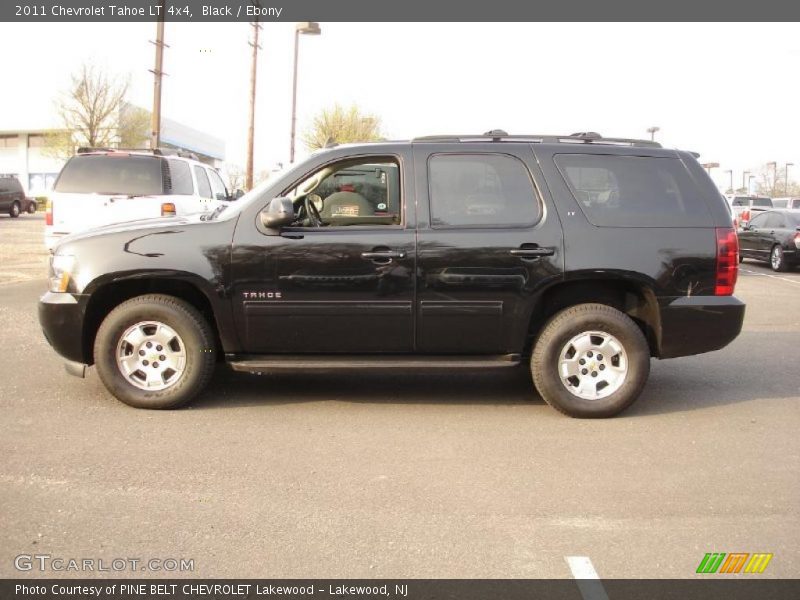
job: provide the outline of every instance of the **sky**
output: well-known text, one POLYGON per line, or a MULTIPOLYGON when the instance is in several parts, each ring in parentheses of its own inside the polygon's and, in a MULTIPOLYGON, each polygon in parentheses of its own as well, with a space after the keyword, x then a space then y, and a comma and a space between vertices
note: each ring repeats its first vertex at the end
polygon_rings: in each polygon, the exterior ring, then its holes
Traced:
MULTIPOLYGON (((665 145, 701 153, 700 162, 718 162, 722 166, 711 173, 722 189, 728 187, 727 169, 733 169, 736 187, 741 185, 743 169, 752 171, 775 160, 781 177, 785 163, 794 163, 789 178, 800 179, 800 52, 798 24, 726 24, 376 23, 323 23, 321 36, 301 36, 298 87, 298 160, 307 154, 299 138, 317 111, 335 104, 357 103, 360 108, 381 118, 384 135, 392 140, 439 133, 479 133, 499 127, 513 134, 562 134, 592 130, 611 137, 648 137, 647 127, 660 127, 655 139, 665 145)), ((0 23, 0 49, 6 81, 18 81, 18 93, 0 93, 0 129, 25 128, 28 123, 55 122, 53 99, 79 65, 87 60, 132 79, 129 100, 148 109, 152 103, 155 23, 124 23, 114 24, 0 23)), ((167 23, 162 115, 225 139, 228 162, 241 165, 245 162, 252 28, 246 23, 167 23)), ((258 66, 255 163, 257 171, 288 162, 294 23, 263 23, 258 66)))

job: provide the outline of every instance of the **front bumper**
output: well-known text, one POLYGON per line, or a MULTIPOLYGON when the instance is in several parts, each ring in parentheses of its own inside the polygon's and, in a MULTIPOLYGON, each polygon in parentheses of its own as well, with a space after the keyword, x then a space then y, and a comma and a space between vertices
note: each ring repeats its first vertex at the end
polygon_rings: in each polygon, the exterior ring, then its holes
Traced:
POLYGON ((87 364, 91 362, 91 356, 86 356, 83 341, 83 326, 88 296, 76 294, 47 292, 40 298, 38 306, 38 318, 44 334, 48 342, 59 355, 74 363, 87 364))
POLYGON ((699 354, 723 348, 736 338, 741 331, 745 312, 745 304, 733 296, 688 296, 669 299, 660 299, 661 329, 659 358, 671 358, 699 354))

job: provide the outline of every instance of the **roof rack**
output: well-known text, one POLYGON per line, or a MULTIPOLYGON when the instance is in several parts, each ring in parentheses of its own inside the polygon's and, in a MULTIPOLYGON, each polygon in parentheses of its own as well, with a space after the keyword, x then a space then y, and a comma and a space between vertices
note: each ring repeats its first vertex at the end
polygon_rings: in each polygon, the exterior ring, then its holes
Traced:
POLYGON ((460 142, 483 142, 487 141, 496 142, 508 141, 536 143, 587 143, 621 145, 643 147, 662 148, 661 143, 649 140, 622 138, 606 138, 595 132, 580 132, 567 135, 510 135, 503 130, 495 129, 479 135, 442 135, 426 136, 414 138, 411 142, 443 142, 447 143, 460 142))
POLYGON ((134 148, 112 147, 79 147, 76 154, 83 154, 101 152, 134 152, 151 153, 157 156, 177 156, 195 160, 199 160, 198 156, 193 152, 177 148, 157 148, 153 149, 147 148, 134 148))

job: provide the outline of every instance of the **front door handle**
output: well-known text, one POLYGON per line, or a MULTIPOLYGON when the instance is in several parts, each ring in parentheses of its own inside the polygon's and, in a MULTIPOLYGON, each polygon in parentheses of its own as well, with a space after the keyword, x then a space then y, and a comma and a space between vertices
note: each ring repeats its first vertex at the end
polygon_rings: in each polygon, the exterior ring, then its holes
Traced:
POLYGON ((522 258, 533 258, 554 255, 556 249, 545 247, 533 247, 531 248, 517 248, 509 250, 509 254, 522 258))
POLYGON ((406 257, 406 253, 402 251, 384 250, 373 250, 375 251, 363 252, 361 253, 362 258, 370 260, 389 260, 397 258, 401 259, 406 257))

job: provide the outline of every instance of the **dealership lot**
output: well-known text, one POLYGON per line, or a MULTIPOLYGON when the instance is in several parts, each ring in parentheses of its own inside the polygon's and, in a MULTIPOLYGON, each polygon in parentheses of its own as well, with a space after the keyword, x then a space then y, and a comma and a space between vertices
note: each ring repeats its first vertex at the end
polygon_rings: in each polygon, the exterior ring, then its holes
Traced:
MULTIPOLYGON (((526 371, 473 375, 390 374, 240 375, 220 368, 210 389, 187 410, 152 412, 130 409, 108 395, 92 370, 85 381, 68 376, 42 337, 36 318, 36 299, 45 287, 41 215, 0 220, 0 317, 4 326, 0 348, 0 577, 18 576, 13 559, 22 553, 81 559, 193 559, 193 575, 201 577, 570 577, 566 556, 588 556, 601 577, 691 577, 706 552, 770 552, 775 555, 763 576, 798 577, 800 560, 800 383, 797 344, 800 334, 800 271, 776 275, 763 264, 744 262, 736 294, 749 304, 743 333, 730 347, 712 354, 654 363, 651 379, 639 401, 618 419, 582 422, 558 415, 533 394, 526 371)), ((85 576, 93 573, 31 571, 27 576, 85 576)))

